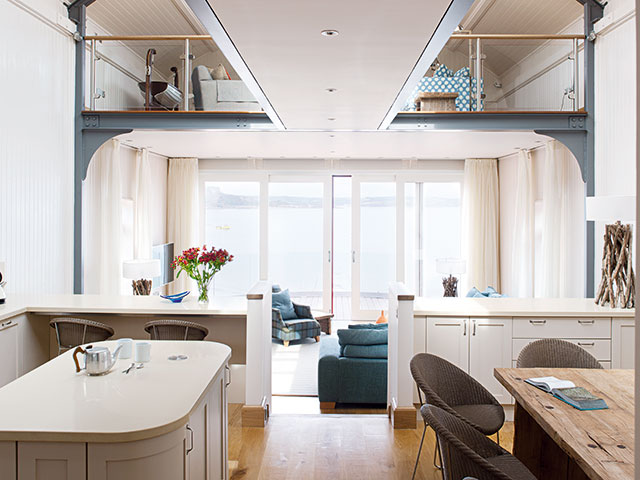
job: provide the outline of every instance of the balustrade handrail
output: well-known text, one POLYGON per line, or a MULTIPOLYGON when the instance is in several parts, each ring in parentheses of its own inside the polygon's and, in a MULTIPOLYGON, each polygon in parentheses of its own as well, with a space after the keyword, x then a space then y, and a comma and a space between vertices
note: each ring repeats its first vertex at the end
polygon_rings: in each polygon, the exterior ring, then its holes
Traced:
POLYGON ((457 39, 461 40, 468 39, 485 39, 506 40, 510 39, 517 40, 566 40, 585 39, 585 35, 581 34, 475 34, 455 33, 450 36, 450 39, 457 39))
POLYGON ((101 35, 86 35, 83 40, 90 41, 150 41, 173 40, 202 40, 207 41, 213 38, 209 35, 127 35, 123 36, 101 35))

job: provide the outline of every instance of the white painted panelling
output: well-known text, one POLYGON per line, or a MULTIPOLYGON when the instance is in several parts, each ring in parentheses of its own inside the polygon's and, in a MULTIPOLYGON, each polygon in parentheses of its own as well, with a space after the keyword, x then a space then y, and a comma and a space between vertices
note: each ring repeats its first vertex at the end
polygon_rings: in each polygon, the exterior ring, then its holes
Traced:
MULTIPOLYGON (((70 293, 72 288, 73 224, 73 90, 74 43, 72 39, 9 2, 0 2, 0 70, 3 74, 3 89, 6 93, 0 113, 0 258, 6 261, 10 275, 7 286, 8 294, 19 292, 70 293)), ((43 8, 43 13, 55 23, 61 3, 52 1, 28 2, 43 8)))

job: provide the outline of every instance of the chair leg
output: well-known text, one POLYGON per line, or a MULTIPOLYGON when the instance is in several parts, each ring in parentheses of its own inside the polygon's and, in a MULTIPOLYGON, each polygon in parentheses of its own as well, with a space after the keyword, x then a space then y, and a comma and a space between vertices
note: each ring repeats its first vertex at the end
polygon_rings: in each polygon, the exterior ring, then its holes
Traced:
POLYGON ((319 342, 320 340, 320 336, 316 336, 314 337, 316 342, 319 342))
POLYGON ((412 478, 412 480, 414 480, 416 475, 420 456, 424 441, 427 425, 425 422, 421 440, 414 467, 412 478))
POLYGON ((438 440, 436 435, 436 447, 434 452, 434 456, 433 463, 434 467, 439 470, 442 470, 442 459, 438 440), (438 457, 440 461, 440 465, 438 465, 436 460, 438 459, 438 457))

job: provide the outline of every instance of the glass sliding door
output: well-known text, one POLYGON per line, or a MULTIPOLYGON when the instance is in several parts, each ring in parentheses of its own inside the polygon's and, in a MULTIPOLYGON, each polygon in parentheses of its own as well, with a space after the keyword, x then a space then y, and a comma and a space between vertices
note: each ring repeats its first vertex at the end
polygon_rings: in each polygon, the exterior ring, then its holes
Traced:
POLYGON ((353 179, 353 222, 352 277, 353 319, 376 319, 382 309, 387 313, 389 283, 396 280, 396 179, 353 179))
POLYGON ((268 190, 269 205, 268 212, 268 262, 269 280, 285 289, 289 289, 294 302, 309 305, 313 309, 324 310, 324 287, 325 262, 328 249, 325 245, 324 210, 325 200, 325 181, 316 182, 276 181, 270 180, 268 190))
POLYGON ((260 229, 260 183, 239 181, 204 181, 204 244, 208 247, 224 248, 234 255, 234 260, 223 268, 214 278, 213 293, 218 296, 244 296, 259 279, 260 229))
POLYGON ((332 250, 333 254, 332 263, 332 311, 336 320, 345 319, 350 319, 352 314, 352 304, 351 300, 352 292, 352 180, 350 176, 333 176, 332 204, 332 250))

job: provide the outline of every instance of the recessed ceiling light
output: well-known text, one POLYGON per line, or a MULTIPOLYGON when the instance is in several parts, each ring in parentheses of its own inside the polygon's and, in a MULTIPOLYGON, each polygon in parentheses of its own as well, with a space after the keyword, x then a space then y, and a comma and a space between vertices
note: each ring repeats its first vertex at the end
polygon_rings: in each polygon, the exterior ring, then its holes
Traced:
POLYGON ((337 119, 334 117, 328 117, 328 120, 330 121, 334 121, 337 119))
POLYGON ((334 138, 336 136, 334 134, 330 134, 329 136, 330 138, 334 138))
POLYGON ((322 30, 321 33, 324 36, 330 37, 339 35, 339 33, 337 30, 329 29, 325 29, 327 30, 322 30))
POLYGON ((330 87, 331 88, 326 88, 326 91, 329 93, 334 93, 338 90, 336 88, 330 87))

